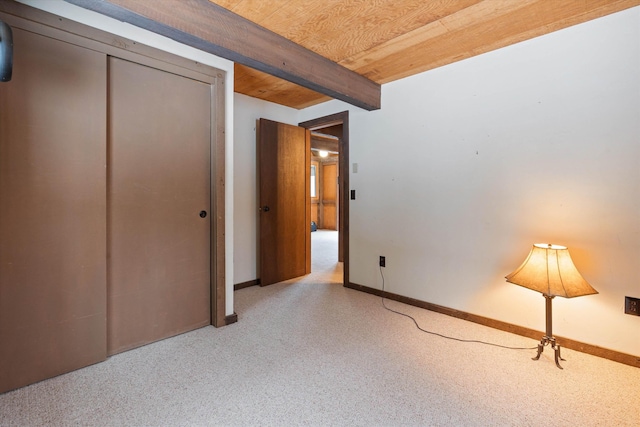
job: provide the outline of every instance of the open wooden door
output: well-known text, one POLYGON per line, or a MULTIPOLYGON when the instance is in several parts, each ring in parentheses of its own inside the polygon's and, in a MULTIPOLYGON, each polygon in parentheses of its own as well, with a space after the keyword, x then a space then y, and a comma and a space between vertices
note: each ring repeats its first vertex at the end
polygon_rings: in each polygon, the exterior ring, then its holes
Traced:
POLYGON ((257 156, 258 162, 260 226, 259 261, 260 282, 263 286, 311 273, 311 237, 310 232, 311 215, 310 206, 310 131, 304 128, 280 123, 260 118, 258 133, 257 156))

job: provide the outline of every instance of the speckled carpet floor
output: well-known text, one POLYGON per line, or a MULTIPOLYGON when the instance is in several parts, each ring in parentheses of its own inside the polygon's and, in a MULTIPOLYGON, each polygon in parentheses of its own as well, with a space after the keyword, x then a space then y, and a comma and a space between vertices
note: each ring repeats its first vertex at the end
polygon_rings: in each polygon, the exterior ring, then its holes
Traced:
MULTIPOLYGON (((318 426, 637 426, 640 403, 640 369, 563 348, 564 370, 558 370, 548 349, 537 363, 531 360, 535 351, 511 350, 447 340, 419 332, 410 320, 385 310, 377 297, 341 287, 341 267, 330 254, 325 262, 315 263, 310 276, 264 288, 252 287, 235 292, 235 304, 240 322, 221 329, 207 327, 112 357, 105 362, 0 395, 0 426, 188 426, 193 425, 284 426, 295 425, 318 426)), ((534 347, 536 341, 388 300, 387 305, 414 316, 422 327, 457 337, 490 341, 504 345, 534 347)))

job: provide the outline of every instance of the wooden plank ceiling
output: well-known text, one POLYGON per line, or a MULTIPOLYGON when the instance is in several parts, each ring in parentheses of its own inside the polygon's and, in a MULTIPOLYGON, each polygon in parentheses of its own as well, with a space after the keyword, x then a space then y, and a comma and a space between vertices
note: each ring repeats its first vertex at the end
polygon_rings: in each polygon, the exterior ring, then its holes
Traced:
MULTIPOLYGON (((386 83, 471 57, 629 8, 640 5, 640 0, 209 0, 257 24, 380 84, 386 83)), ((329 97, 243 65, 235 64, 235 92, 299 109, 326 101, 329 97)))

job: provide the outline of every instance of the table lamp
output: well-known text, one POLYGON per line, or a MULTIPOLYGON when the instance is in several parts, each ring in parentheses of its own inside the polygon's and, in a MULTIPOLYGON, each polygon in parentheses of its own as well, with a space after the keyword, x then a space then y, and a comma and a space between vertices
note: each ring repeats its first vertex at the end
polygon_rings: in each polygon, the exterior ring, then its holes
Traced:
POLYGON ((534 244, 528 256, 520 267, 506 277, 507 281, 542 293, 546 301, 546 332, 538 346, 537 354, 532 360, 538 360, 546 345, 550 344, 555 352, 555 362, 558 368, 563 369, 558 361, 563 360, 560 353, 560 347, 552 333, 552 299, 557 296, 568 298, 598 293, 580 274, 571 259, 567 246, 544 244, 534 244))

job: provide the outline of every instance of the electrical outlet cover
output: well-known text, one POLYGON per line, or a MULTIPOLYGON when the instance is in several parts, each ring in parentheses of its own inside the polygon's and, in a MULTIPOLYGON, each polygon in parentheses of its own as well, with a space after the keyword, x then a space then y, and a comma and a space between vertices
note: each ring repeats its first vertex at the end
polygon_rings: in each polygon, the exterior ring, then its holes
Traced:
POLYGON ((630 297, 626 296, 628 297, 625 297, 625 313, 628 314, 633 315, 640 316, 640 298, 636 298, 630 297))

